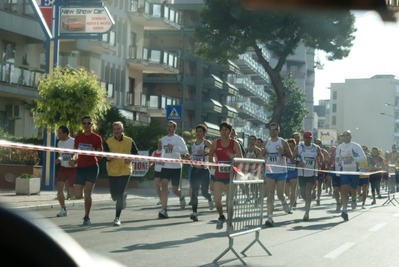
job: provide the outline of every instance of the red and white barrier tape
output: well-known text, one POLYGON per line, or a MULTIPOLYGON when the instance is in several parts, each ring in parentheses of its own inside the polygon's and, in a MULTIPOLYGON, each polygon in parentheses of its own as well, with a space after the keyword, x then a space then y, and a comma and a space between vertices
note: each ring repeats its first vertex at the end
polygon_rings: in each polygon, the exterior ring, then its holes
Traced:
POLYGON ((75 154, 88 156, 107 157, 117 158, 124 159, 131 159, 137 161, 143 160, 160 162, 169 163, 177 163, 198 165, 219 166, 230 166, 230 165, 214 163, 198 161, 189 160, 181 159, 171 159, 165 158, 137 155, 114 153, 96 151, 69 149, 54 147, 41 146, 37 145, 24 144, 0 140, 0 147, 5 147, 21 149, 30 150, 42 151, 47 152, 53 152, 75 154))
MULTIPOLYGON (((85 150, 69 149, 54 147, 41 146, 37 145, 24 144, 0 140, 0 147, 5 147, 21 149, 30 150, 42 151, 49 152, 68 153, 88 156, 107 157, 117 158, 124 159, 130 159, 138 161, 142 160, 158 162, 171 163, 177 163, 197 165, 218 166, 230 166, 230 165, 215 163, 199 161, 188 160, 182 159, 172 159, 156 157, 137 155, 125 154, 94 151, 85 150)), ((299 170, 307 170, 321 172, 338 174, 355 175, 369 175, 386 172, 385 171, 367 172, 347 172, 341 171, 323 170, 319 170, 296 167, 299 170)), ((280 167, 282 166, 269 164, 265 167, 271 167, 275 166, 280 167)))

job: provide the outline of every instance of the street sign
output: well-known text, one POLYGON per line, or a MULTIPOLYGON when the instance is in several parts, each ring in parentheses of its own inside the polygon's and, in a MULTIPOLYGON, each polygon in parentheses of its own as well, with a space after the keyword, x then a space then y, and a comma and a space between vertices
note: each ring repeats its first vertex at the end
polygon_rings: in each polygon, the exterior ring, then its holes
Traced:
POLYGON ((180 105, 167 105, 166 110, 166 120, 170 120, 179 122, 182 121, 182 106, 180 105))
POLYGON ((106 33, 111 30, 112 26, 115 24, 113 20, 106 7, 60 7, 60 20, 59 22, 61 35, 72 34, 102 34, 106 33))

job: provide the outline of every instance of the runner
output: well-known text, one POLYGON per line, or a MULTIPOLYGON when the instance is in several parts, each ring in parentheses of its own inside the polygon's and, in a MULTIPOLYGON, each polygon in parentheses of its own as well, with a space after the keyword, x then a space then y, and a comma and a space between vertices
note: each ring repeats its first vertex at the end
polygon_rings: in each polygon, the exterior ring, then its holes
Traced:
POLYGON ((399 192, 399 153, 395 144, 393 145, 392 146, 392 152, 389 153, 389 164, 391 164, 395 165, 395 169, 396 169, 395 173, 395 177, 394 177, 396 185, 396 192, 399 192))
MULTIPOLYGON (((132 159, 124 159, 114 158, 107 156, 108 165, 107 169, 109 180, 109 185, 111 196, 113 201, 116 201, 116 210, 114 222, 113 226, 120 226, 121 224, 120 218, 121 212, 126 206, 127 193, 125 191, 133 170, 132 163, 132 159)), ((135 143, 131 138, 124 135, 124 126, 122 122, 118 121, 112 124, 113 133, 113 137, 108 138, 104 145, 104 151, 114 153, 129 154, 138 155, 138 150, 135 143)))
MULTIPOLYGON (((83 219, 83 224, 88 226, 91 222, 89 215, 92 203, 92 193, 99 174, 98 158, 94 156, 87 156, 75 154, 69 162, 70 166, 74 166, 77 161, 77 173, 75 183, 75 195, 76 199, 82 199, 84 190, 85 215, 83 219)), ((91 116, 86 116, 82 118, 82 124, 84 131, 83 133, 79 134, 75 137, 74 148, 79 150, 102 151, 103 149, 102 137, 92 131, 93 124, 91 116)))
MULTIPOLYGON (((57 217, 63 217, 69 215, 65 205, 65 199, 64 190, 65 184, 68 180, 68 195, 73 197, 73 193, 76 176, 76 164, 72 166, 68 165, 71 158, 71 153, 59 153, 59 157, 55 161, 55 163, 60 165, 57 176, 57 198, 60 204, 61 208, 60 212, 57 215, 57 217)), ((60 126, 57 132, 59 140, 58 145, 59 148, 72 149, 74 148, 74 138, 69 137, 69 129, 65 126, 60 126)))
MULTIPOLYGON (((255 145, 257 139, 256 136, 252 135, 248 137, 248 143, 249 143, 248 147, 244 149, 244 158, 249 158, 256 159, 261 150, 255 145)), ((248 185, 244 186, 240 185, 240 187, 243 191, 246 196, 247 196, 246 203, 248 203, 252 201, 253 197, 252 198, 253 187, 251 187, 248 185)))
MULTIPOLYGON (((354 172, 358 171, 358 163, 361 161, 367 159, 360 145, 351 141, 352 136, 350 131, 344 131, 343 134, 343 143, 338 146, 336 150, 335 161, 339 166, 341 171, 346 172, 354 172)), ((341 216, 345 222, 349 220, 347 212, 347 208, 350 190, 352 197, 352 209, 356 209, 357 204, 356 200, 359 175, 341 173, 340 178, 341 191, 342 205, 342 211, 341 216)))
MULTIPOLYGON (((370 179, 372 199, 371 205, 375 205, 376 203, 376 192, 379 199, 381 199, 380 188, 381 181, 383 176, 383 173, 379 173, 371 174, 369 179, 370 179)), ((384 171, 385 159, 379 155, 379 151, 377 147, 373 147, 371 153, 370 158, 371 156, 370 167, 370 171, 373 172, 384 171)))
POLYGON ((305 213, 302 221, 308 221, 309 217, 310 207, 312 198, 311 197, 311 192, 315 182, 316 178, 317 170, 316 165, 318 161, 324 163, 324 158, 319 146, 315 145, 312 141, 313 136, 311 131, 305 131, 303 137, 304 142, 298 145, 295 149, 293 154, 293 158, 298 158, 297 162, 297 166, 301 168, 298 169, 298 177, 301 195, 305 201, 305 213))
MULTIPOLYGON (((198 215, 197 211, 198 207, 198 198, 199 188, 201 187, 202 194, 208 201, 208 205, 210 210, 214 209, 214 205, 211 196, 208 191, 210 179, 210 172, 208 166, 204 165, 192 165, 191 180, 192 190, 191 197, 192 213, 189 218, 194 221, 198 221, 198 215)), ((196 141, 192 144, 191 149, 192 154, 185 157, 197 161, 202 161, 200 162, 208 161, 207 153, 211 146, 211 142, 204 139, 205 135, 207 131, 207 126, 200 124, 196 128, 196 141)))
POLYGON ((274 197, 276 188, 277 186, 277 195, 283 206, 283 210, 287 213, 290 211, 284 195, 284 190, 287 174, 286 157, 291 158, 292 156, 292 152, 287 142, 278 136, 280 129, 279 125, 273 122, 269 124, 269 135, 270 137, 266 143, 265 147, 258 156, 259 160, 266 157, 265 189, 266 187, 267 205, 267 215, 266 226, 274 227, 273 213, 274 207, 274 197))
POLYGON ((317 173, 317 192, 316 205, 319 206, 320 206, 320 200, 322 189, 322 185, 325 181, 326 175, 326 165, 328 165, 329 156, 327 151, 326 150, 322 148, 322 143, 320 139, 316 139, 314 143, 320 148, 320 152, 322 153, 324 160, 323 162, 318 162, 318 169, 320 170, 322 170, 317 173))
MULTIPOLYGON (((242 158, 242 152, 239 143, 235 140, 230 138, 232 127, 231 123, 225 121, 220 124, 219 129, 221 137, 216 140, 212 142, 212 144, 209 155, 209 162, 215 162, 230 165, 232 161, 235 157, 242 158)), ((219 216, 216 227, 216 229, 222 229, 226 218, 223 213, 222 196, 223 191, 227 192, 226 193, 226 206, 231 205, 229 202, 229 195, 230 173, 230 166, 219 166, 215 168, 214 195, 214 199, 216 208, 218 212, 219 216)), ((227 215, 232 216, 232 213, 227 215)))
POLYGON ((291 137, 292 138, 295 140, 296 145, 299 145, 301 138, 301 134, 298 132, 294 132, 291 137))
MULTIPOLYGON (((358 191, 359 198, 361 195, 362 201, 362 209, 366 209, 365 204, 368 193, 369 175, 361 174, 359 176, 358 191)), ((366 156, 366 160, 363 160, 359 162, 359 171, 362 172, 368 172, 370 169, 370 164, 369 164, 372 159, 368 156, 368 147, 364 145, 363 144, 362 148, 366 156)))
MULTIPOLYGON (((179 197, 180 203, 180 208, 184 209, 186 204, 185 197, 179 188, 182 165, 181 163, 164 163, 161 172, 161 194, 162 208, 158 215, 159 218, 169 218, 167 211, 168 193, 168 189, 169 179, 172 183, 172 190, 175 195, 179 197)), ((177 128, 177 124, 173 121, 168 121, 166 128, 168 134, 161 139, 163 149, 162 152, 162 158, 175 159, 180 159, 182 155, 186 156, 188 153, 187 147, 183 138, 175 134, 177 128)))

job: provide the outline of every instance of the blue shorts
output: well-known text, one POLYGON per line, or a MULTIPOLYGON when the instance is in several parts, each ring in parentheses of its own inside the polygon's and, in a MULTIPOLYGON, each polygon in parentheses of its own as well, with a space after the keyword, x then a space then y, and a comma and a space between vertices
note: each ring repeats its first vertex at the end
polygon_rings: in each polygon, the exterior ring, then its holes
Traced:
POLYGON ((287 173, 276 173, 278 174, 272 173, 266 173, 266 177, 272 179, 276 180, 276 182, 283 181, 285 181, 287 178, 287 173))
POLYGON ((326 173, 322 172, 323 173, 318 173, 317 176, 317 182, 322 183, 323 183, 326 176, 326 173))
POLYGON ((219 182, 225 184, 225 185, 230 183, 230 178, 216 178, 215 176, 214 181, 215 182, 219 182))
POLYGON ((332 183, 333 187, 340 187, 341 183, 340 182, 340 176, 332 175, 332 183))
POLYGON ((358 186, 360 187, 360 186, 364 185, 368 185, 369 181, 369 178, 359 178, 358 186))
POLYGON ((287 174, 286 181, 288 181, 292 179, 297 179, 298 177, 298 173, 295 169, 295 171, 288 171, 287 174))
POLYGON ((344 185, 350 185, 352 189, 357 189, 359 181, 359 175, 349 175, 341 174, 340 177, 340 182, 341 186, 344 185))

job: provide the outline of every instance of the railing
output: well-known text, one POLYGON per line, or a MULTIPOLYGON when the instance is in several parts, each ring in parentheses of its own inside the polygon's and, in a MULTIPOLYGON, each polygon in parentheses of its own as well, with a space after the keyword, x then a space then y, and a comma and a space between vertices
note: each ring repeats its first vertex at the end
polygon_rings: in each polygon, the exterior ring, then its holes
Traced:
POLYGON ((181 25, 181 12, 174 9, 164 4, 151 3, 151 2, 144 0, 131 0, 130 3, 130 12, 144 13, 152 17, 159 18, 164 18, 166 22, 181 25))
POLYGON ((260 65, 257 61, 252 58, 252 56, 246 53, 246 54, 239 55, 239 59, 244 61, 248 67, 252 69, 252 71, 256 73, 266 81, 264 82, 270 83, 270 78, 269 76, 264 69, 262 65, 260 65))
POLYGON ((31 6, 28 0, 1 0, 0 5, 0 9, 2 9, 16 13, 22 15, 30 16, 31 17, 35 17, 35 15, 31 6))
POLYGON ((39 78, 44 75, 44 70, 31 70, 26 66, 21 67, 17 67, 14 63, 4 62, 0 62, 0 82, 28 87, 37 88, 38 84, 39 78))
POLYGON ((230 83, 237 84, 241 84, 249 91, 256 95, 260 98, 266 102, 268 99, 268 95, 264 90, 262 85, 259 85, 253 82, 248 78, 233 76, 229 75, 228 80, 230 83))
POLYGON ((135 46, 130 46, 129 49, 129 57, 132 59, 139 59, 147 61, 150 63, 153 63, 164 64, 170 67, 178 69, 179 67, 180 61, 180 57, 174 52, 163 50, 150 49, 145 47, 135 46))

